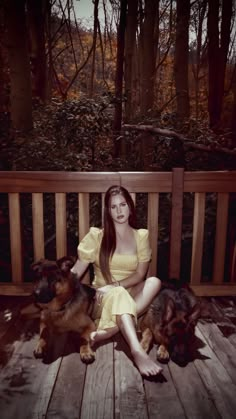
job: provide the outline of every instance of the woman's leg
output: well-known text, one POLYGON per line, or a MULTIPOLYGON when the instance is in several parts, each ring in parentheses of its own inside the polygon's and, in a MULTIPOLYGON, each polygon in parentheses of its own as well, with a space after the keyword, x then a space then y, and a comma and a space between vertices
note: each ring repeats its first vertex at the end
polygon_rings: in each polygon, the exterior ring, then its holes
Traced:
POLYGON ((134 286, 131 291, 130 294, 134 299, 136 303, 137 310, 137 314, 138 316, 144 313, 160 290, 161 288, 161 280, 156 277, 150 277, 134 286))
MULTIPOLYGON (((161 282, 158 278, 154 277, 150 277, 135 286, 131 290, 130 294, 134 299, 136 303, 137 311, 138 316, 142 314, 148 307, 157 294, 160 290, 161 286, 161 282)), ((108 329, 98 330, 91 333, 91 345, 110 338, 120 331, 118 326, 113 327, 108 329)))
POLYGON ((129 345, 134 362, 141 374, 147 376, 151 376, 159 374, 163 369, 153 361, 144 350, 140 344, 139 340, 138 340, 133 318, 130 314, 123 314, 118 316, 117 317, 117 322, 120 330, 129 345))

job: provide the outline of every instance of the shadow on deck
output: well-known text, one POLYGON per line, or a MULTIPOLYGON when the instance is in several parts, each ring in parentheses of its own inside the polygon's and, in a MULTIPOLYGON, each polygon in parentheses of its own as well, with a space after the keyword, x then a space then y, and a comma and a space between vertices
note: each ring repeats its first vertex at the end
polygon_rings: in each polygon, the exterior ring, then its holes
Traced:
MULTIPOLYGON (((142 419, 151 418, 234 418, 236 409, 236 363, 235 359, 236 339, 236 299, 232 297, 228 298, 212 298, 207 300, 208 316, 199 322, 196 329, 196 338, 192 361, 184 367, 180 367, 171 361, 163 367, 163 373, 160 377, 152 379, 143 379, 131 361, 127 347, 120 335, 96 349, 96 361, 91 365, 86 366, 81 362, 78 351, 80 342, 72 335, 57 337, 47 360, 43 362, 34 358, 33 352, 38 336, 37 320, 24 321, 19 315, 19 308, 25 300, 21 297, 0 297, 0 337, 1 341, 0 356, 0 411, 2 419, 37 419, 46 418, 65 419, 138 418, 142 419)), ((151 356, 155 359, 156 346, 151 350, 151 356)))

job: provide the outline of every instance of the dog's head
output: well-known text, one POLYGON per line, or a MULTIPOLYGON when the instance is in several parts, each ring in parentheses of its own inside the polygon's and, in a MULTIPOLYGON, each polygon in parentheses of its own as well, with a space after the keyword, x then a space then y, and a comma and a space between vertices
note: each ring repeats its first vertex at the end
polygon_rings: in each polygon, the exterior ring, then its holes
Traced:
POLYGON ((165 309, 162 320, 162 332, 167 340, 171 359, 179 365, 186 365, 191 358, 191 345, 193 341, 196 324, 200 316, 200 304, 190 294, 189 305, 182 302, 182 306, 175 301, 170 296, 166 302, 165 309))
POLYGON ((48 260, 46 259, 42 259, 37 262, 33 263, 31 267, 32 268, 34 284, 34 295, 36 303, 46 304, 53 300, 52 299, 61 294, 68 294, 72 293, 75 286, 75 282, 70 272, 70 271, 76 260, 72 257, 64 257, 54 261, 48 260))

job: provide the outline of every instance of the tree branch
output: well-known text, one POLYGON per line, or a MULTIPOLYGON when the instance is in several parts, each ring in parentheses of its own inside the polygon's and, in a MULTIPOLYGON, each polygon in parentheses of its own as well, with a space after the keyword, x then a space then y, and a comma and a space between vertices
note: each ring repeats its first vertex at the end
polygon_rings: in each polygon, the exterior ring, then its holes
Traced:
POLYGON ((230 155, 236 156, 236 149, 232 150, 225 148, 217 146, 213 144, 209 146, 204 145, 195 143, 181 134, 178 133, 172 130, 168 129, 155 128, 155 127, 148 125, 136 125, 124 124, 121 128, 128 130, 134 130, 148 132, 161 135, 164 136, 173 137, 178 139, 182 141, 184 147, 194 148, 202 151, 211 152, 218 152, 230 155))

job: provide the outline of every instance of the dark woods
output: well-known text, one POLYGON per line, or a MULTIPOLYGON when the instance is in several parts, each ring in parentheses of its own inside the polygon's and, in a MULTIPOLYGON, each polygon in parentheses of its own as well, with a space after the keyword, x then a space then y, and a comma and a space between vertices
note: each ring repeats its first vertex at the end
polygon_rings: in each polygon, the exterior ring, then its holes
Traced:
MULTIPOLYGON (((0 0, 0 170, 100 171, 170 171, 174 167, 183 167, 187 170, 230 170, 236 168, 236 109, 235 2, 231 0, 95 0, 90 2, 90 20, 82 16, 82 0, 0 0)), ((171 201, 167 193, 161 201, 160 253, 165 261, 168 238, 168 220, 171 201)), ((45 198, 47 245, 55 248, 54 219, 54 202, 49 193, 45 198)), ((67 230, 73 237, 72 242, 77 244, 75 207, 78 197, 71 196, 68 203, 67 230)), ((207 197, 210 207, 207 214, 209 230, 206 242, 206 254, 212 254, 212 243, 211 236, 214 232, 214 223, 210 219, 215 212, 216 198, 212 195, 207 197)), ((186 220, 183 224, 184 246, 189 249, 188 239, 191 235, 191 227, 187 219, 193 207, 193 196, 184 196, 187 209, 186 220)), ((1 240, 9 244, 9 233, 6 219, 7 200, 5 196, 0 211, 1 240)), ((30 199, 27 194, 21 198, 25 204, 22 210, 22 219, 30 221, 32 216, 30 199)), ((94 195, 91 200, 91 222, 96 226, 100 203, 94 195)), ((144 210, 146 197, 137 197, 140 225, 145 225, 144 210)), ((31 226, 25 225, 24 230, 25 255, 31 253, 32 249, 27 249, 28 236, 32 234, 31 226)), ((234 243, 235 212, 230 215, 230 229, 234 243)), ((5 254, 0 257, 1 261, 9 259, 5 254)), ((209 257, 204 265, 209 265, 209 257)))
MULTIPOLYGON (((97 101, 100 97, 99 112, 107 111, 111 119, 109 136, 114 156, 127 156, 128 143, 132 141, 134 128, 129 128, 130 123, 142 123, 150 127, 169 128, 186 135, 190 140, 197 141, 210 126, 216 134, 216 138, 210 130, 206 135, 221 148, 231 149, 235 147, 236 96, 235 47, 235 6, 233 0, 176 0, 124 0, 118 1, 98 0, 91 2, 90 13, 94 20, 89 24, 80 13, 80 3, 72 0, 2 0, 0 4, 1 41, 0 46, 0 108, 2 123, 1 133, 3 138, 10 124, 12 139, 18 138, 17 133, 39 128, 38 117, 34 112, 40 105, 43 112, 48 105, 53 113, 62 101, 73 101, 77 103, 83 98, 97 101), (124 134, 121 130, 125 121, 129 139, 124 139, 124 134)), ((154 137, 151 132, 134 133, 140 137, 141 153, 148 154, 153 148, 154 137)), ((71 116, 65 107, 64 117, 74 122, 77 110, 71 116)), ((80 141, 75 128, 72 140, 80 141)), ((96 125, 93 115, 90 123, 96 125)))

